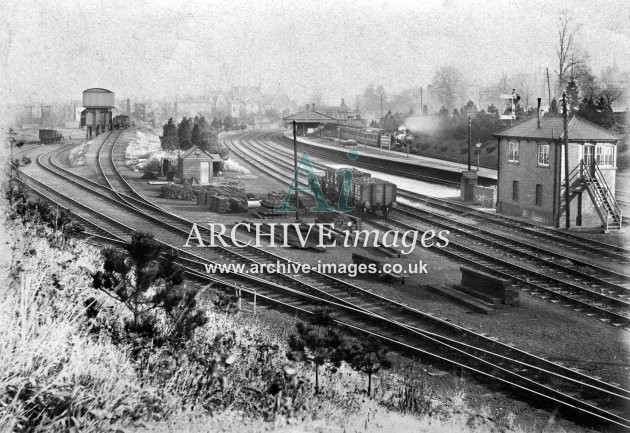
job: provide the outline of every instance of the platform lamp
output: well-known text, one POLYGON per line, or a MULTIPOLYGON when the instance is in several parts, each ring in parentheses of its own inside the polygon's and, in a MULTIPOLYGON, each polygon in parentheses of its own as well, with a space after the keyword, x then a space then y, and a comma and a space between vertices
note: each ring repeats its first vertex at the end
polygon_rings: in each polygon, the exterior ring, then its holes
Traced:
POLYGON ((479 171, 480 152, 480 149, 482 145, 481 141, 479 141, 474 145, 476 146, 478 159, 477 164, 477 171, 479 171))

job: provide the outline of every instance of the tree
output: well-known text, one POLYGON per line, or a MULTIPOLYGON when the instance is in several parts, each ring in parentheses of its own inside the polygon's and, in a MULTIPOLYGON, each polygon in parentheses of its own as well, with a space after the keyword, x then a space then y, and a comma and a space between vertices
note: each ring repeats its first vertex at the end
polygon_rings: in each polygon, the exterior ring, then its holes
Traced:
POLYGON ((450 109, 458 105, 458 100, 464 98, 467 90, 467 85, 462 73, 458 69, 453 66, 443 66, 435 72, 431 86, 431 92, 433 96, 437 98, 439 102, 447 108, 450 109))
POLYGON ((203 132, 208 130, 210 129, 210 125, 206 119, 203 115, 199 116, 196 116, 194 123, 194 124, 198 125, 199 129, 203 132))
POLYGON ((220 131, 222 128, 222 124, 220 120, 218 120, 215 116, 212 121, 210 125, 214 130, 220 131))
POLYGON ((331 363, 334 367, 339 367, 342 361, 347 355, 344 340, 337 330, 333 327, 334 321, 327 310, 316 309, 311 318, 311 325, 300 321, 296 325, 296 332, 289 336, 288 343, 290 351, 287 355, 289 359, 301 362, 313 362, 315 365, 315 393, 319 393, 319 367, 327 363, 331 363))
POLYGON ((223 127, 225 131, 229 131, 237 124, 236 119, 235 120, 232 116, 228 115, 229 116, 226 116, 223 122, 223 127))
POLYGON ((179 142, 177 136, 177 126, 171 117, 165 125, 163 125, 163 134, 159 137, 161 145, 164 150, 177 150, 179 142))
POLYGON ((209 153, 213 153, 218 154, 223 158, 229 155, 230 151, 218 141, 218 135, 212 130, 202 132, 200 141, 199 148, 209 153))
POLYGON ((519 73, 514 76, 513 80, 520 96, 521 96, 524 106, 524 110, 528 110, 530 106, 530 102, 535 93, 539 88, 537 79, 535 74, 519 73))
POLYGON ((187 117, 183 117, 182 121, 178 125, 177 130, 177 134, 179 146, 180 149, 183 150, 189 149, 192 145, 191 137, 192 133, 192 126, 191 122, 187 117))
POLYGON ((569 16, 565 14, 560 19, 558 31, 558 38, 555 49, 556 50, 558 70, 556 72, 558 76, 558 88, 563 89, 566 85, 566 79, 570 74, 572 81, 576 79, 575 73, 577 68, 578 73, 582 70, 578 67, 584 66, 586 59, 586 55, 578 48, 576 39, 579 31, 579 26, 569 16))
POLYGON ((191 142, 193 146, 200 146, 201 142, 201 132, 200 128, 198 124, 194 124, 194 125, 191 132, 191 142))
POLYGON ((368 397, 371 393, 372 375, 378 373, 382 368, 391 368, 391 363, 387 356, 388 349, 382 345, 381 341, 373 335, 369 335, 366 339, 361 340, 359 344, 354 343, 348 354, 347 359, 354 370, 368 374, 368 397))
POLYGON ((494 117, 498 117, 499 115, 499 111, 497 107, 493 104, 491 104, 491 105, 487 107, 487 110, 488 114, 494 117))
POLYGON ((571 80, 567 86, 566 90, 567 100, 567 107, 569 115, 573 115, 579 110, 580 102, 578 89, 577 84, 574 80, 571 80))
POLYGON ((197 309, 196 297, 199 289, 187 289, 184 284, 184 274, 182 269, 174 263, 174 257, 168 257, 160 262, 156 263, 162 252, 162 245, 149 233, 135 232, 123 251, 109 246, 101 251, 104 260, 103 269, 93 274, 93 287, 102 291, 125 306, 131 314, 131 318, 126 318, 124 322, 124 330, 127 338, 133 342, 135 357, 144 347, 159 347, 166 343, 178 347, 191 337, 194 330, 208 322, 203 310, 197 309), (164 312, 165 320, 161 324, 159 312, 164 312))
POLYGON ((471 100, 470 99, 464 107, 463 107, 461 111, 462 115, 469 116, 475 116, 478 111, 476 104, 471 100))

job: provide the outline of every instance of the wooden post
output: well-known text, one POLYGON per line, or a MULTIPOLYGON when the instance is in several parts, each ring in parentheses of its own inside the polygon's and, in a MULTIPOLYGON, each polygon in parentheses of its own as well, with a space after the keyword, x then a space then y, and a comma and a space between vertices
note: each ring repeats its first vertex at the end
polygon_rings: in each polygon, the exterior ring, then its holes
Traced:
POLYGON ((471 118, 472 117, 468 116, 468 171, 471 171, 471 118))
POLYGON ((299 178, 298 171, 297 146, 296 131, 297 127, 296 125, 296 121, 293 121, 293 125, 294 157, 294 166, 296 175, 295 178, 295 195, 296 217, 296 221, 299 221, 299 204, 298 189, 299 185, 298 178, 299 178))
POLYGON ((569 160, 568 156, 569 151, 568 128, 568 113, 566 97, 566 92, 563 92, 563 114, 564 140, 565 156, 564 154, 565 168, 565 202, 566 228, 569 229, 570 227, 570 194, 569 187, 570 189, 569 168, 569 160))

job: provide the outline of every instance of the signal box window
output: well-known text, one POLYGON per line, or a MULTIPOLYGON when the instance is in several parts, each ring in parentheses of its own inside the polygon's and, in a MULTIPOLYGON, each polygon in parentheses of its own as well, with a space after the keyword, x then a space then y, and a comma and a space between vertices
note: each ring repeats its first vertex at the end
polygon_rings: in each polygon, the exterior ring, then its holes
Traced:
POLYGON ((537 184, 536 186, 535 197, 535 204, 536 206, 540 206, 542 205, 543 195, 543 187, 541 184, 537 184))
POLYGON ((514 202, 518 202, 519 200, 519 181, 513 181, 513 188, 512 199, 514 202))
POLYGON ((546 144, 539 144, 538 147, 538 165, 541 166, 549 166, 549 161, 550 145, 546 144))
POLYGON ((596 161, 598 166, 610 167, 614 165, 614 147, 609 145, 602 146, 598 145, 595 150, 596 150, 596 161))
POLYGON ((519 161, 519 143, 510 141, 508 144, 509 144, 508 155, 508 161, 511 163, 518 163, 519 161))

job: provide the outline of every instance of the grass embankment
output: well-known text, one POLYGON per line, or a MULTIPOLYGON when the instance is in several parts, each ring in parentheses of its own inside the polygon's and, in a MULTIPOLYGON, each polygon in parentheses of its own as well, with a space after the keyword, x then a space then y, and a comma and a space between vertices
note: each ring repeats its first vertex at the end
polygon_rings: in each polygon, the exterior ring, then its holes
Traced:
POLYGON ((286 332, 246 313, 229 314, 216 308, 210 300, 200 300, 209 320, 180 351, 175 352, 166 348, 145 351, 142 357, 134 356, 130 346, 119 341, 116 335, 128 310, 92 286, 92 274, 103 267, 99 249, 80 241, 67 238, 60 232, 32 221, 24 223, 3 217, 1 254, 3 258, 0 319, 0 431, 259 431, 271 429, 298 431, 464 431, 504 431, 514 426, 513 414, 474 413, 468 406, 465 389, 447 395, 439 395, 427 387, 422 378, 407 378, 394 374, 380 373, 375 398, 365 396, 366 379, 344 365, 337 371, 320 371, 321 394, 314 393, 314 370, 311 365, 294 364, 287 360, 286 332))

